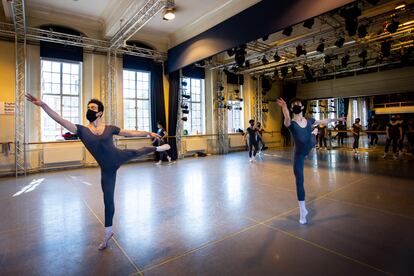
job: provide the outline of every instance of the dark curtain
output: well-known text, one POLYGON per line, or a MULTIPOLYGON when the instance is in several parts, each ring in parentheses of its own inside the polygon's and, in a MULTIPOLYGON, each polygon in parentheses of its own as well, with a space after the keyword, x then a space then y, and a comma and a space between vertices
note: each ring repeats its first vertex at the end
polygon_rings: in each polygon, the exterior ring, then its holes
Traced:
POLYGON ((168 136, 169 134, 168 142, 171 147, 170 151, 170 155, 173 160, 176 160, 178 155, 177 154, 176 140, 175 135, 176 137, 177 120, 180 118, 177 118, 178 114, 179 87, 179 83, 180 79, 179 74, 179 70, 169 74, 169 111, 168 122, 169 120, 168 127, 168 136))
POLYGON ((165 116, 165 104, 164 100, 163 79, 163 67, 161 63, 154 62, 152 65, 151 74, 151 117, 152 131, 155 132, 157 131, 157 122, 160 121, 164 127, 166 127, 165 116))
POLYGON ((198 79, 205 79, 205 69, 200 67, 197 67, 193 65, 192 65, 185 67, 182 69, 182 73, 183 77, 193 78, 198 79))
POLYGON ((347 117, 348 115, 349 102, 349 98, 344 98, 343 101, 344 99, 343 103, 344 101, 344 108, 343 112, 344 110, 344 114, 343 116, 347 117))

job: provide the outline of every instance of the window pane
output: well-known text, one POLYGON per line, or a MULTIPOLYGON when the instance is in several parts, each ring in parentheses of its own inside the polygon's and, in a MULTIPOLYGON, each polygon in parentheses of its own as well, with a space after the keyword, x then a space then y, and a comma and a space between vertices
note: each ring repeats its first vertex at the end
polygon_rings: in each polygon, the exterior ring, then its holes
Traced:
MULTIPOLYGON (((73 64, 64 62, 41 60, 41 85, 42 99, 55 111, 64 118, 69 120, 74 123, 81 123, 80 114, 81 110, 79 105, 80 101, 79 96, 80 85, 79 80, 79 69, 80 64, 73 64), (77 71, 71 71, 74 67, 77 71), (76 95, 74 96, 62 96, 65 95, 76 95)), ((44 112, 41 113, 42 133, 42 140, 55 140, 58 138, 62 139, 61 134, 68 131, 63 128, 52 119, 44 112)))
POLYGON ((124 78, 123 96, 124 98, 124 127, 127 128, 132 129, 149 130, 150 122, 149 78, 149 73, 145 72, 136 71, 124 70, 123 74, 124 78))
POLYGON ((67 63, 64 63, 62 66, 63 73, 70 74, 71 72, 71 65, 67 63))
POLYGON ((52 72, 57 73, 61 74, 60 73, 60 71, 61 63, 59 62, 52 62, 52 72))

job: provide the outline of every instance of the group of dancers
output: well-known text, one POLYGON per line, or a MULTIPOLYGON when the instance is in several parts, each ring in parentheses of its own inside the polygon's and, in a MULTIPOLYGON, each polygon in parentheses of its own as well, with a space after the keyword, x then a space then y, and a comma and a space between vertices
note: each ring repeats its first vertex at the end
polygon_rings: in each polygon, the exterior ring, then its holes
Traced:
MULTIPOLYGON (((105 220, 102 241, 97 248, 100 250, 107 248, 108 242, 114 234, 112 228, 115 209, 114 200, 114 194, 117 172, 121 165, 130 160, 141 156, 155 152, 160 154, 159 160, 162 160, 164 153, 170 149, 170 145, 163 141, 166 135, 165 131, 161 123, 158 124, 158 133, 135 130, 125 130, 115 126, 109 125, 105 125, 102 118, 104 110, 104 106, 101 101, 93 99, 88 102, 87 107, 86 117, 89 122, 86 126, 75 124, 63 118, 53 110, 44 102, 27 93, 26 97, 28 101, 40 107, 54 120, 59 124, 71 132, 76 133, 86 148, 96 160, 101 170, 101 186, 103 193, 105 220), (117 135, 129 137, 151 137, 153 140, 153 146, 144 147, 134 150, 123 150, 116 148, 113 142, 113 135, 117 135)), ((327 119, 323 120, 307 119, 302 115, 304 107, 302 102, 299 98, 292 99, 288 105, 281 97, 276 103, 281 107, 284 117, 284 125, 288 128, 291 133, 295 143, 294 150, 293 167, 296 183, 297 196, 300 214, 299 224, 307 224, 307 212, 305 201, 304 176, 304 162, 305 158, 316 143, 316 132, 312 130, 312 126, 322 123, 327 124, 334 121, 344 121, 344 118, 336 119, 327 119), (289 116, 291 111, 294 117, 289 116)), ((248 132, 252 134, 249 138, 250 149, 254 146, 253 157, 257 152, 257 144, 263 141, 261 135, 262 128, 251 120, 248 132)), ((248 155, 252 158, 251 149, 248 155)))

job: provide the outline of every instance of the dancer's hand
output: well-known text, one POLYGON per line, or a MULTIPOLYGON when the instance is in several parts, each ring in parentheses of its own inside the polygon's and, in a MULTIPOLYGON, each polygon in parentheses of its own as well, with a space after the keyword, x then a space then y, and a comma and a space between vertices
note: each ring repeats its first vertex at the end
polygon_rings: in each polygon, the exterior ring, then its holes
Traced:
POLYGON ((286 106, 287 108, 287 105, 285 101, 281 98, 278 98, 276 101, 277 104, 281 107, 282 107, 286 106))
POLYGON ((26 96, 26 97, 28 101, 29 101, 36 105, 41 107, 45 104, 42 100, 38 99, 32 95, 28 93, 24 95, 26 96))
POLYGON ((160 140, 161 136, 155 133, 151 132, 149 133, 150 137, 155 139, 160 140))

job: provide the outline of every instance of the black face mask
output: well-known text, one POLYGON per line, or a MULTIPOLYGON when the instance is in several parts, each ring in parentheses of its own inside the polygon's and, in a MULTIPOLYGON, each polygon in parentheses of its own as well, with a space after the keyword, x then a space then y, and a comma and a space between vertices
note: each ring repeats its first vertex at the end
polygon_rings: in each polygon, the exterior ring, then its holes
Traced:
POLYGON ((294 114, 300 114, 302 111, 302 106, 301 106, 296 105, 292 107, 292 110, 294 114))
POLYGON ((98 112, 88 109, 86 115, 87 120, 91 122, 91 123, 95 121, 97 118, 97 116, 96 116, 98 112))

